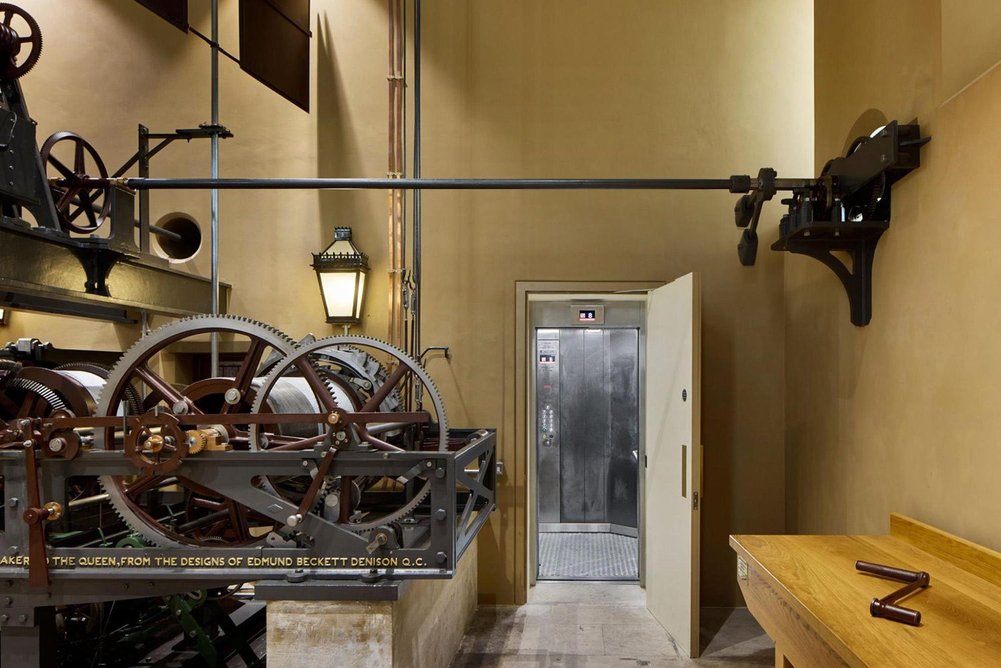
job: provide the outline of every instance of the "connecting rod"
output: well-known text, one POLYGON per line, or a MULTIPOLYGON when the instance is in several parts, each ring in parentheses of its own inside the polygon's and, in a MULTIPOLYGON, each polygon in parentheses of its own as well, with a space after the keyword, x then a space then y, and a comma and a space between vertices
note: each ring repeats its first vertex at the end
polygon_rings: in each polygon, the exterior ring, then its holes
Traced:
MULTIPOLYGON (((418 190, 724 190, 733 193, 745 193, 759 188, 759 180, 746 175, 737 175, 729 178, 717 179, 597 178, 561 178, 543 179, 521 178, 429 178, 423 179, 345 178, 114 178, 107 179, 91 178, 84 179, 86 185, 118 185, 134 190, 196 190, 200 189, 243 190, 251 189, 266 190, 391 190, 395 189, 418 190)), ((775 179, 775 188, 779 190, 798 190, 811 187, 816 183, 813 179, 775 179)))

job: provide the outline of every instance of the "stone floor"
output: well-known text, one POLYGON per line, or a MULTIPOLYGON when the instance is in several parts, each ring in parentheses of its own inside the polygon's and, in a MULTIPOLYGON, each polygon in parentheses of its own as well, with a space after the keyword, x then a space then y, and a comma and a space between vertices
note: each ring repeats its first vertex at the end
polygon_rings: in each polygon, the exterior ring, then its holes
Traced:
POLYGON ((498 667, 513 668, 608 668, 703 666, 737 668, 774 665, 774 646, 746 609, 706 608, 702 611, 702 658, 692 661, 680 654, 673 640, 645 608, 645 591, 635 584, 550 582, 539 584, 531 590, 528 604, 523 606, 484 606, 478 609, 451 668, 498 667))

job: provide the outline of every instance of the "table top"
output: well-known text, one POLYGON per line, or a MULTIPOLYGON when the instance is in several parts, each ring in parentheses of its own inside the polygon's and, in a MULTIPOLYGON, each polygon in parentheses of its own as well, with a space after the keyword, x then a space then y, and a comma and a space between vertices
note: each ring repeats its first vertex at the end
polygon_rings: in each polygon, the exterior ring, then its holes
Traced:
POLYGON ((730 538, 731 547, 848 665, 963 666, 1001 666, 1001 555, 900 515, 891 517, 891 535, 867 536, 827 535, 737 535, 730 538), (902 587, 903 583, 858 573, 854 561, 859 560, 930 573, 930 586, 898 604, 921 611, 922 625, 915 627, 870 616, 869 605, 874 596, 880 598, 902 587))

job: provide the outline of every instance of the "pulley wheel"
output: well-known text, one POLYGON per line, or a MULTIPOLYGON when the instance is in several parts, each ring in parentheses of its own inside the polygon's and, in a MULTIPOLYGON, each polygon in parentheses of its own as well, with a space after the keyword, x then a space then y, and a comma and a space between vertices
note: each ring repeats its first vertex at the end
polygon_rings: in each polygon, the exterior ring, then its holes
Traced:
POLYGON ((95 177, 107 180, 108 172, 96 149, 82 137, 72 132, 59 132, 50 136, 41 147, 41 158, 47 169, 51 166, 57 174, 50 182, 60 225, 64 231, 88 234, 95 232, 109 216, 111 204, 110 190, 109 186, 96 186, 87 184, 85 180, 95 177), (71 166, 67 164, 66 156, 71 156, 71 166))

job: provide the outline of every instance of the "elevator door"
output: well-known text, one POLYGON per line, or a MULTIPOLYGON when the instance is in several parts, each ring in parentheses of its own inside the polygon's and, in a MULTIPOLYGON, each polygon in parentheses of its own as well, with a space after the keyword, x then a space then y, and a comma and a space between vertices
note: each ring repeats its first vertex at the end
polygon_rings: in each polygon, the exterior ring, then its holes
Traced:
POLYGON ((540 577, 552 576, 561 579, 634 579, 638 576, 636 540, 638 523, 639 380, 639 329, 630 328, 587 329, 578 327, 536 329, 536 428, 540 545, 540 577), (568 566, 579 566, 578 572, 546 562, 547 553, 568 566), (570 562, 562 552, 570 552, 570 562))

